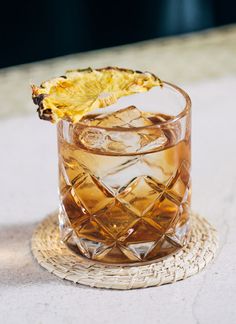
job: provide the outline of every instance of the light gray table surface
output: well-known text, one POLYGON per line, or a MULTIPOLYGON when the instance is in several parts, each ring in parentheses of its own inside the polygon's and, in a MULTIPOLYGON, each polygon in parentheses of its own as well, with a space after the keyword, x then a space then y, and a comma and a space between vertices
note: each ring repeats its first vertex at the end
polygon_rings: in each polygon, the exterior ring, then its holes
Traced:
POLYGON ((0 108, 1 112, 0 127, 0 145, 1 149, 0 170, 0 310, 0 323, 64 323, 103 324, 107 323, 140 324, 144 322, 172 324, 176 323, 227 324, 236 322, 236 196, 236 108, 236 64, 235 60, 236 48, 236 27, 177 38, 157 40, 107 50, 81 54, 7 69, 0 71, 0 108), (30 251, 30 240, 34 227, 40 220, 57 207, 57 156, 55 126, 37 119, 30 97, 29 84, 62 72, 68 67, 95 65, 121 65, 160 71, 159 75, 182 86, 189 92, 193 102, 193 209, 208 219, 218 230, 220 241, 218 255, 214 262, 198 275, 177 283, 154 288, 128 291, 115 291, 89 288, 61 280, 44 270, 34 261, 30 251), (187 56, 179 57, 182 51, 187 52, 187 56), (169 67, 167 61, 172 61, 169 67))

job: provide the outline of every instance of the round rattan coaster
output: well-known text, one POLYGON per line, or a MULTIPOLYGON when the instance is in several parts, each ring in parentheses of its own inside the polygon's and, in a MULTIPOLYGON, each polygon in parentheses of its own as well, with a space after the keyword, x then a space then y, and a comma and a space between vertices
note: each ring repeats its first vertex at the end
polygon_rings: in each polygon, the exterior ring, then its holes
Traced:
POLYGON ((85 285, 93 287, 116 289, 123 289, 142 288, 152 286, 157 286, 181 280, 191 276, 199 272, 215 257, 218 244, 217 234, 215 229, 203 218, 196 214, 192 214, 192 229, 190 238, 187 245, 176 253, 159 261, 155 261, 151 264, 138 266, 114 266, 101 264, 79 256, 74 253, 65 245, 60 241, 57 218, 57 214, 55 213, 50 215, 41 222, 36 229, 32 237, 31 246, 32 252, 39 264, 50 272, 61 278, 85 285))

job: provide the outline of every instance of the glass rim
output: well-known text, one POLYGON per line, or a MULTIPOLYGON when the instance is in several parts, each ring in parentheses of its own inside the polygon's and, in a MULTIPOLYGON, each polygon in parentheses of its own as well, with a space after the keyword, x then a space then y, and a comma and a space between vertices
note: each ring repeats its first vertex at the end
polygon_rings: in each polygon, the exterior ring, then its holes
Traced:
POLYGON ((138 127, 132 127, 128 128, 116 126, 117 127, 107 127, 87 125, 78 121, 76 124, 82 127, 83 128, 89 128, 102 130, 109 131, 128 132, 142 130, 160 128, 164 126, 176 123, 179 120, 185 116, 190 112, 191 108, 191 100, 189 96, 186 91, 172 83, 166 81, 162 81, 164 85, 166 85, 172 88, 185 99, 185 104, 182 110, 172 119, 170 119, 166 121, 158 122, 158 124, 151 125, 138 127))

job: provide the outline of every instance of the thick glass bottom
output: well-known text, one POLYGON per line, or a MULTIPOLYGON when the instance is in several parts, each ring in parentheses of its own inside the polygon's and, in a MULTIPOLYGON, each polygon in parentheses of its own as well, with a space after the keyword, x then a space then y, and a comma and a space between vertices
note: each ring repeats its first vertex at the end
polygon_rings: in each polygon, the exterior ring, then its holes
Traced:
MULTIPOLYGON (((182 219, 182 223, 180 220, 174 225, 165 231, 165 233, 160 233, 160 230, 153 227, 153 232, 151 237, 150 228, 148 233, 145 233, 153 240, 145 240, 145 237, 136 238, 136 240, 121 239, 117 240, 114 238, 99 240, 92 240, 79 235, 72 227, 64 211, 62 209, 59 214, 60 233, 62 241, 72 250, 79 255, 90 259, 96 261, 108 264, 120 264, 124 265, 135 264, 142 264, 154 260, 161 259, 176 252, 186 244, 190 229, 189 218, 182 219)), ((145 222, 141 220, 139 226, 145 226, 145 222)), ((135 232, 135 226, 129 230, 135 232)))

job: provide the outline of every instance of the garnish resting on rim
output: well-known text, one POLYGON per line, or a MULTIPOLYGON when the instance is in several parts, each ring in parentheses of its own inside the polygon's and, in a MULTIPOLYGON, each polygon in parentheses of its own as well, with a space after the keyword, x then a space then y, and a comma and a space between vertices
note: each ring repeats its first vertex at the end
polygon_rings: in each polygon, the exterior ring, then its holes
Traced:
POLYGON ((116 103, 119 98, 133 94, 145 92, 156 86, 163 86, 162 81, 152 73, 148 72, 143 72, 115 67, 105 67, 107 68, 95 69, 88 68, 81 70, 73 70, 67 71, 65 75, 42 83, 40 87, 32 85, 32 97, 34 102, 38 107, 37 111, 41 119, 48 120, 54 123, 62 119, 70 121, 74 123, 78 122, 85 114, 98 108, 106 107, 116 103))

